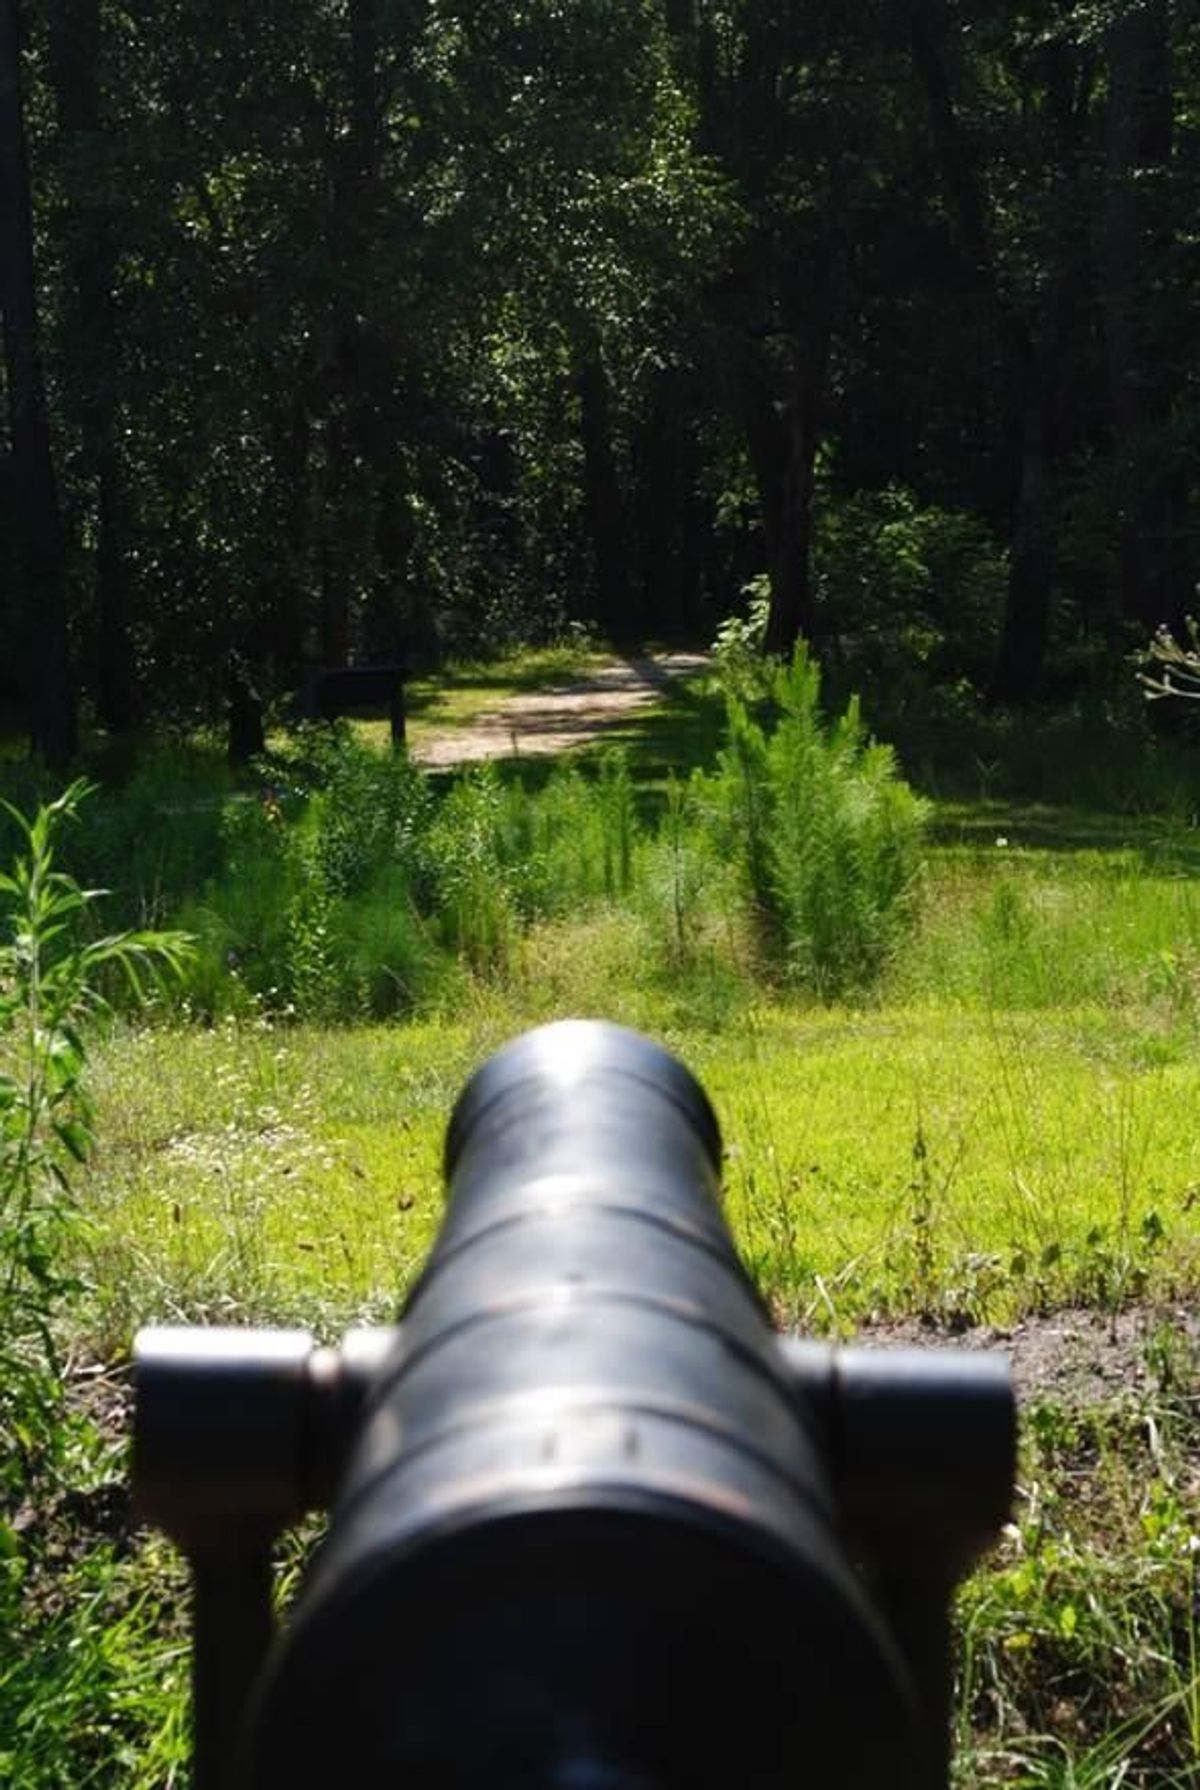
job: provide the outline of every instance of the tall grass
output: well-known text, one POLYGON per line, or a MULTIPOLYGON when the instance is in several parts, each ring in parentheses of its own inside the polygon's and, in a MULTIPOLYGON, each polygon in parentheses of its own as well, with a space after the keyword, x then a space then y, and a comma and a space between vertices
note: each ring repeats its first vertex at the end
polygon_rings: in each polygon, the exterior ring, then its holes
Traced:
POLYGON ((93 1147, 92 1108, 88 1086, 88 1029, 104 1005, 105 977, 119 972, 139 1000, 159 966, 179 970, 189 945, 179 934, 132 932, 87 937, 83 928, 100 892, 83 889, 56 865, 61 832, 90 790, 78 782, 30 818, 9 807, 8 818, 24 842, 10 873, 0 874, 0 1493, 54 1460, 58 1441, 59 1367, 55 1322, 59 1307, 76 1288, 67 1253, 82 1219, 73 1182, 93 1147))
POLYGON ((1193 1469, 1194 1417, 1184 1387, 1197 1365, 1186 1343, 1168 1345, 1183 1382, 1163 1373, 1162 1335, 1146 1340, 1144 1386, 1135 1394, 1087 1408, 1040 1396, 1025 1410, 1020 1508, 994 1565, 967 1583, 960 1597, 957 1737, 965 1781, 1012 1782, 1038 1790, 1187 1790, 1200 1768, 1200 1645, 1195 1596, 1195 1524, 1185 1487, 1193 1469))
MULTIPOLYGON (((750 974, 746 943, 757 926, 760 953, 796 987, 827 997, 877 977, 907 916, 924 814, 884 750, 867 741, 853 707, 833 728, 820 720, 817 670, 801 657, 772 683, 775 722, 765 725, 730 695, 730 746, 715 773, 695 772, 654 814, 641 811, 627 754, 613 748, 559 766, 535 784, 486 763, 433 783, 403 756, 377 751, 350 730, 303 730, 260 767, 256 785, 203 802, 186 796, 162 803, 156 830, 180 831, 181 841, 150 890, 138 869, 137 908, 169 913, 198 940, 184 995, 191 1012, 208 1018, 257 1011, 327 1022, 427 1010, 469 980, 519 977, 532 928, 611 910, 646 935, 644 962, 690 971, 705 963, 711 987, 750 974)), ((131 785, 129 818, 115 791, 83 857, 103 865, 131 830, 154 834, 146 805, 157 786, 151 778, 131 785)))
POLYGON ((920 922, 889 976, 889 992, 899 998, 923 997, 979 1007, 1049 1009, 1098 1003, 1120 1008, 1149 1008, 1181 1020, 1196 1012, 1200 985, 1200 909, 1194 876, 1184 865, 1162 862, 1131 848, 1054 851, 1023 843, 1017 828, 996 833, 989 846, 942 850, 926 884, 920 922))

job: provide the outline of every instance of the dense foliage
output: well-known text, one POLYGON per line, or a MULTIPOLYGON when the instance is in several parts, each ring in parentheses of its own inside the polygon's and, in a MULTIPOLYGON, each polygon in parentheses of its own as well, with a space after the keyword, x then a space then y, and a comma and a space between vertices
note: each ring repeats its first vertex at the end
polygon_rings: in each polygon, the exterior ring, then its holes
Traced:
POLYGON ((867 671, 965 685, 1005 702, 1097 681, 1116 654, 1183 616, 1195 577, 1196 313, 1192 264, 1200 29, 1194 11, 1162 0, 769 4, 737 0, 537 0, 522 6, 268 0, 233 20, 225 6, 5 0, 0 10, 0 241, 11 452, 0 465, 0 683, 49 757, 70 753, 75 694, 111 729, 157 714, 217 717, 230 693, 281 697, 306 661, 427 660, 448 644, 547 635, 577 617, 611 634, 711 632, 754 578, 770 593, 768 643, 787 654, 798 633, 867 671))
POLYGON ((185 782, 167 754, 123 785, 96 792, 71 845, 79 874, 120 888, 111 905, 129 923, 168 921, 195 941, 171 997, 201 1020, 254 1016, 326 1022, 389 1017, 454 1005, 470 980, 500 983, 519 971, 524 939, 541 923, 608 912, 630 926, 648 976, 675 979, 705 941, 737 981, 766 977, 827 997, 875 983, 911 913, 925 809, 899 775, 889 751, 866 740, 853 702, 841 721, 828 727, 818 713, 819 676, 800 648, 794 664, 755 668, 754 697, 706 691, 716 756, 723 707, 728 746, 718 767, 675 781, 659 801, 637 796, 626 751, 617 746, 532 769, 488 762, 433 780, 404 755, 380 751, 349 727, 300 729, 255 766, 250 789, 225 788, 210 763, 208 784, 185 782))

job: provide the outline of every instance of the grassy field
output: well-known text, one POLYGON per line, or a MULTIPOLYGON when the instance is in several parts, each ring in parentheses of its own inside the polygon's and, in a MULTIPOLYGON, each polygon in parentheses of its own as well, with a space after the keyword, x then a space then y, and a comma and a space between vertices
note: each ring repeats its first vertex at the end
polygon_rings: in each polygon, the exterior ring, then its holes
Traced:
MULTIPOLYGON (((1196 1329, 1187 1322, 1200 1278, 1200 922, 1197 832, 1179 820, 988 799, 938 805, 912 926, 872 986, 834 1004, 796 993, 768 974, 720 902, 677 955, 666 949, 653 898, 533 919, 501 960, 462 974, 401 1024, 332 1026, 289 1022, 266 1002, 203 1026, 166 1015, 119 1024, 97 1052, 93 1082, 100 1147, 87 1179, 71 1339, 75 1431, 66 1492, 0 1528, 0 1574, 12 1601, 25 1578, 27 1648, 0 1660, 0 1780, 19 1786, 182 1783, 184 1646, 177 1603, 180 1569, 160 1542, 132 1544, 119 1493, 125 1357, 133 1327, 148 1320, 301 1321, 332 1338, 348 1323, 391 1316, 437 1229, 444 1121, 466 1074, 523 1026, 568 1013, 603 1014, 649 1031, 685 1059, 709 1090, 724 1129, 728 1213, 743 1252, 782 1323, 824 1332, 1037 1339, 1051 1323, 1123 1325, 1119 1364, 1102 1401, 1039 1369, 1026 1395, 1019 1503, 1001 1549, 960 1596, 957 1730, 962 1784, 1008 1782, 1054 1790, 1185 1790, 1200 1769, 1200 1637, 1196 1599, 1200 1465, 1196 1329)), ((660 815, 670 802, 668 770, 712 761, 717 711, 712 690, 697 683, 632 721, 627 735, 640 811, 660 815)), ((453 701, 467 717, 480 688, 501 695, 503 679, 463 675, 453 701)), ((549 769, 520 764, 504 776, 541 788, 549 769)))
MULTIPOLYGON (((727 1201, 743 1250, 783 1321, 845 1332, 870 1315, 919 1312, 954 1322, 1009 1322, 1024 1313, 1079 1300, 1109 1305, 1191 1284, 1197 1267, 1192 1206, 1200 1191, 1200 1135, 1181 1117, 1200 1108, 1200 1066, 1173 1029, 1162 1032, 1145 1020, 1113 1023, 1103 1007, 1003 1012, 888 1003, 866 1011, 741 1004, 723 1025, 703 1028, 634 995, 605 1002, 604 1012, 649 1029, 691 1064, 710 1092, 724 1125, 727 1201)), ((97 1085, 102 1149, 91 1184, 93 1321, 104 1345, 118 1345, 137 1316, 284 1316, 335 1328, 397 1300, 428 1247, 440 1210, 440 1143, 452 1097, 470 1069, 507 1036, 554 1012, 556 1004, 494 995, 473 1018, 331 1032, 271 1025, 129 1034, 103 1054, 97 1085)))

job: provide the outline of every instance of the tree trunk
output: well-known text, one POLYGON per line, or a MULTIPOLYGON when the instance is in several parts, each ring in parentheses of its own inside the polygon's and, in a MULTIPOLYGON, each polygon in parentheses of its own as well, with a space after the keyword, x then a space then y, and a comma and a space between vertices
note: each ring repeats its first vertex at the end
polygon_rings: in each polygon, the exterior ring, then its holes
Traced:
POLYGON ((374 542, 374 576, 364 619, 364 641, 367 659, 377 662, 403 662, 405 658, 405 623, 406 573, 411 542, 408 514, 399 480, 393 475, 382 480, 376 496, 374 542))
POLYGON ((1107 182, 1104 221, 1103 308, 1114 453, 1118 482, 1118 559, 1122 615, 1149 632, 1162 623, 1179 623, 1187 606, 1188 584, 1182 551, 1183 478, 1163 439, 1170 419, 1177 366, 1168 344, 1176 332, 1164 315, 1163 292, 1172 231, 1166 182, 1172 156, 1173 106, 1169 10, 1165 0, 1147 0, 1139 7, 1122 9, 1106 35, 1108 102, 1106 112, 1107 182))
POLYGON ((95 697, 99 718, 112 733, 131 731, 139 717, 133 651, 129 633, 126 582, 131 572, 123 549, 126 507, 111 350, 120 333, 114 292, 118 236, 109 193, 111 183, 97 178, 104 156, 100 88, 101 21, 99 0, 66 0, 55 19, 51 61, 60 132, 77 168, 87 169, 84 191, 75 195, 66 266, 67 332, 75 351, 70 377, 79 413, 86 475, 93 483, 96 507, 95 594, 97 651, 95 697))
POLYGON ((639 420, 633 455, 634 510, 640 608, 648 629, 663 635, 678 634, 685 624, 686 598, 683 583, 682 542, 693 457, 682 411, 681 381, 677 370, 668 367, 654 375, 646 407, 639 420))
MULTIPOLYGON (((1070 266, 1058 269, 1042 319, 1049 341, 1039 350, 1036 331, 1007 293, 997 270, 986 183, 971 154, 954 99, 946 56, 949 28, 942 0, 909 0, 908 15, 912 61, 923 90, 943 188, 956 216, 961 243, 973 279, 995 318, 1011 385, 1018 395, 1017 460, 1009 574, 1000 648, 989 691, 993 702, 1025 702, 1037 692, 1048 645, 1055 552, 1051 505, 1062 370, 1076 311, 1075 276, 1070 266)), ((1072 114, 1068 82, 1060 82, 1054 98, 1066 155, 1076 154, 1079 124, 1072 114)))
POLYGON ((679 565, 677 578, 680 621, 683 633, 694 640, 705 620, 704 606, 709 587, 706 572, 711 560, 711 544, 716 533, 716 507, 711 494, 700 488, 698 443, 693 438, 689 442, 689 452, 685 463, 689 469, 685 482, 679 546, 679 565))
POLYGON ((228 758, 231 765, 240 766, 265 752, 265 742, 262 699, 256 682, 247 662, 239 651, 230 654, 228 669, 228 758))
POLYGON ((598 345, 592 343, 583 354, 576 377, 580 404, 580 434, 583 451, 584 498, 587 523, 591 540, 597 604, 596 621, 616 640, 628 634, 630 625, 631 587, 625 508, 613 451, 608 379, 598 345))
POLYGON ((321 601, 320 626, 320 652, 322 663, 331 668, 346 666, 349 661, 351 638, 350 596, 345 555, 342 544, 336 537, 332 540, 322 539, 320 553, 321 601))
POLYGON ((99 457, 97 500, 96 589, 98 644, 96 698, 97 712, 103 725, 113 734, 124 734, 135 728, 140 712, 134 675, 133 656, 127 622, 126 582, 127 571, 123 551, 123 479, 118 457, 107 441, 99 457))
POLYGON ((281 379, 277 368, 263 377, 271 380, 269 429, 271 498, 262 526, 257 623, 252 632, 262 646, 262 666, 272 693, 299 687, 307 647, 314 643, 305 637, 317 580, 314 549, 314 477, 308 405, 309 393, 305 377, 294 368, 281 379))
POLYGON ((776 403, 770 381, 761 370, 747 382, 746 438, 761 504, 766 541, 770 604, 764 650, 787 657, 800 637, 813 642, 818 632, 811 577, 815 473, 829 348, 829 332, 824 319, 811 320, 802 360, 793 377, 791 392, 784 406, 776 403))
POLYGON ((776 503, 774 531, 768 529, 769 549, 770 605, 763 650, 789 656, 800 637, 812 641, 817 633, 811 576, 813 517, 812 513, 818 433, 812 404, 797 405, 785 419, 785 448, 776 503))
POLYGON ((15 0, 0 0, 0 300, 2 304, 20 576, 31 649, 30 733, 33 749, 55 768, 64 768, 77 748, 77 726, 69 653, 63 538, 51 450, 43 374, 39 358, 28 155, 22 104, 19 26, 15 0))
POLYGON ((352 482, 356 473, 357 447, 353 425, 343 409, 330 417, 322 434, 316 496, 316 560, 319 596, 316 645, 320 663, 330 668, 348 666, 354 630, 350 581, 361 564, 362 547, 355 512, 355 493, 352 482))
POLYGON ((1044 399, 1038 394, 1028 398, 1021 420, 1020 476, 1016 502, 1002 637, 989 695, 997 703, 1023 703, 1035 695, 1042 675, 1048 644, 1051 584, 1054 556, 1049 510, 1049 426, 1044 399))

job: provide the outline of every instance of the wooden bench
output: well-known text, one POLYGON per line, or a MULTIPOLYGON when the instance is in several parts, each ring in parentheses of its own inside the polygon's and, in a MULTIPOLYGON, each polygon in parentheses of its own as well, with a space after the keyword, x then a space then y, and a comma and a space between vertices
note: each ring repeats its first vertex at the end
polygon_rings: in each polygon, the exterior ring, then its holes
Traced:
POLYGON ((331 721, 347 714, 385 707, 388 714, 393 748, 399 748, 405 743, 404 668, 401 664, 333 668, 312 667, 305 670, 300 697, 300 711, 304 719, 331 721))

